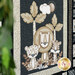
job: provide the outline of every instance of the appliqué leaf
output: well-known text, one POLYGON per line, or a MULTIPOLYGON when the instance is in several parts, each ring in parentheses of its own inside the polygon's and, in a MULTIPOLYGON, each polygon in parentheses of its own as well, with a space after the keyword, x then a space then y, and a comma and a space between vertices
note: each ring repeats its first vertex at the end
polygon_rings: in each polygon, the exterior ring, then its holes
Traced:
POLYGON ((56 14, 54 14, 52 19, 52 23, 54 26, 55 27, 57 23, 57 19, 56 14))
POLYGON ((54 29, 53 25, 49 23, 50 24, 46 24, 46 27, 50 28, 53 32, 54 30, 54 29))
POLYGON ((37 6, 35 1, 34 0, 30 8, 30 11, 33 17, 35 17, 37 15, 38 11, 38 6, 37 6))
POLYGON ((32 23, 33 22, 33 18, 32 18, 31 14, 27 13, 22 13, 21 16, 22 17, 24 22, 28 23, 32 23))
POLYGON ((46 16, 47 15, 41 13, 39 14, 38 14, 35 20, 37 23, 41 23, 45 20, 46 16))
POLYGON ((56 31, 60 31, 62 29, 63 25, 64 24, 58 23, 55 29, 56 31))

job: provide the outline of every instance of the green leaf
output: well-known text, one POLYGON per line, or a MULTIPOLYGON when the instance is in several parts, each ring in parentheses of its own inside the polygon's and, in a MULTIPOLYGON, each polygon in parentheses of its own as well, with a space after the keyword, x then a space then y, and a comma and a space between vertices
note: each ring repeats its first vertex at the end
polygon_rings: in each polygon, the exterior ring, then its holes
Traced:
POLYGON ((4 47, 2 50, 2 66, 3 64, 5 68, 8 69, 9 67, 10 55, 10 50, 9 52, 8 48, 4 47))
POLYGON ((13 27, 13 18, 12 13, 9 13, 8 17, 6 18, 4 23, 3 26, 4 24, 6 28, 10 31, 12 31, 13 27))
POLYGON ((14 69, 10 68, 10 75, 15 75, 14 69))
POLYGON ((0 35, 0 48, 5 47, 9 48, 7 49, 12 49, 12 40, 11 33, 7 30, 4 28, 3 28, 0 35))
POLYGON ((2 54, 1 49, 0 51, 0 65, 2 62, 2 58, 1 60, 2 54))
MULTIPOLYGON (((6 2, 3 7, 0 8, 0 20, 3 21, 3 26, 7 26, 5 27, 10 31, 12 31, 13 27, 13 7, 12 0, 6 0, 8 1, 5 0, 6 2)), ((2 2, 4 0, 1 0, 1 4, 2 2)))
POLYGON ((2 8, 4 7, 0 8, 0 20, 1 22, 4 17, 4 8, 2 8))
POLYGON ((2 71, 2 64, 0 64, 0 74, 2 71))
POLYGON ((4 6, 6 4, 6 0, 0 0, 0 8, 4 6))
POLYGON ((10 61, 9 66, 14 69, 15 68, 16 68, 14 61, 12 57, 10 57, 10 61))
POLYGON ((15 75, 14 69, 15 67, 14 61, 11 55, 10 49, 11 51, 12 47, 12 38, 11 34, 13 27, 13 1, 11 0, 0 0, 0 21, 2 21, 2 27, 0 27, 0 58, 1 56, 0 61, 1 65, 0 66, 1 67, 2 64, 2 69, 0 68, 0 73, 2 71, 3 73, 1 74, 6 75, 15 75))

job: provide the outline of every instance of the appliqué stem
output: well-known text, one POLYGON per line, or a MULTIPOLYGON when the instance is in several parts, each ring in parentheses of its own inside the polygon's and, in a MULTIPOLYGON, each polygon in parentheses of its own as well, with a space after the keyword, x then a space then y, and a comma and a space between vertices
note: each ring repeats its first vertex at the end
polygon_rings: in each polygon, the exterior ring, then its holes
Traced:
POLYGON ((33 46, 34 44, 34 36, 36 32, 36 23, 34 19, 33 24, 33 46))
POLYGON ((56 30, 54 28, 54 42, 56 39, 56 30))

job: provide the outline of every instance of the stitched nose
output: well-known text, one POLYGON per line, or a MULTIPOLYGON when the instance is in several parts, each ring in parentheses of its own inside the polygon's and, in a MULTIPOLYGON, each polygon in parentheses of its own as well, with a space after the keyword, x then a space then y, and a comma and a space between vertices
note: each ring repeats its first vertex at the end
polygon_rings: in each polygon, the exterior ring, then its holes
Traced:
POLYGON ((46 45, 46 42, 44 42, 44 45, 46 45))
POLYGON ((32 57, 36 56, 34 55, 36 54, 32 54, 32 57))

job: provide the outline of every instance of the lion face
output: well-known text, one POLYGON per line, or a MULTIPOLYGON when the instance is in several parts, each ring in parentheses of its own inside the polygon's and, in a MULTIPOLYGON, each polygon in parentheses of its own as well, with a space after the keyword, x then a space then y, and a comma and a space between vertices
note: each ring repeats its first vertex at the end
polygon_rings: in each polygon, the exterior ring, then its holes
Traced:
POLYGON ((40 45, 44 48, 48 46, 49 42, 49 32, 46 33, 40 32, 40 45))

